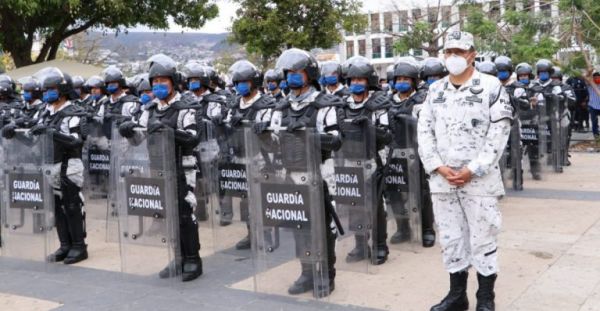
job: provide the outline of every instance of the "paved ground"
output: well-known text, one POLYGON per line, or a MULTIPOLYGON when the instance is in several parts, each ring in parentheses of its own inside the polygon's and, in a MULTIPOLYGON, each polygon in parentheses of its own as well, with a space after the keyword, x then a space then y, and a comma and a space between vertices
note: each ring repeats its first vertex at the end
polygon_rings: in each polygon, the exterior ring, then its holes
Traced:
MULTIPOLYGON (((438 246, 430 249, 407 246, 392 249, 389 262, 366 273, 339 271, 335 291, 327 301, 316 302, 303 295, 300 299, 281 295, 266 295, 253 293, 252 264, 248 253, 242 252, 212 253, 209 240, 204 243, 203 251, 205 274, 197 281, 187 284, 163 282, 151 275, 146 277, 125 277, 119 272, 118 246, 105 242, 105 224, 98 215, 90 218, 90 260, 75 267, 52 265, 44 269, 30 263, 16 262, 6 258, 0 258, 0 310, 50 310, 56 308, 64 310, 332 310, 426 310, 443 296, 447 289, 447 275, 443 270, 438 246)), ((501 202, 504 219, 499 250, 501 265, 497 289, 498 310, 555 310, 559 311, 580 310, 600 310, 600 185, 598 169, 599 153, 575 153, 571 159, 573 165, 562 174, 547 174, 543 181, 526 180, 524 192, 510 192, 501 202)), ((294 278, 297 264, 292 262, 267 272, 275 276, 273 286, 284 288, 288 285, 287 279, 294 278)), ((476 282, 472 276, 469 285, 469 294, 474 306, 476 282)), ((205 239, 210 239, 210 234, 204 234, 205 239)))

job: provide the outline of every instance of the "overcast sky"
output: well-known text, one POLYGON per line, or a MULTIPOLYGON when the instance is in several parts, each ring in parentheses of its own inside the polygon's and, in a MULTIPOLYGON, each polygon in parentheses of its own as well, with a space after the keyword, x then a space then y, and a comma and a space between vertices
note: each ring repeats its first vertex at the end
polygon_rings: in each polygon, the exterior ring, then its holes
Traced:
MULTIPOLYGON (((217 33, 229 32, 231 26, 232 20, 235 16, 235 12, 237 8, 237 4, 230 0, 215 0, 219 8, 219 13, 218 17, 207 22, 204 27, 197 29, 184 29, 173 23, 172 22, 169 31, 172 32, 179 32, 183 31, 190 32, 217 33)), ((408 6, 424 6, 428 3, 433 6, 437 6, 439 0, 363 0, 363 11, 368 12, 368 11, 393 10, 397 6, 403 7, 408 6)), ((130 31, 155 31, 142 27, 131 28, 130 31)), ((442 0, 443 5, 452 1, 450 0, 442 0)))

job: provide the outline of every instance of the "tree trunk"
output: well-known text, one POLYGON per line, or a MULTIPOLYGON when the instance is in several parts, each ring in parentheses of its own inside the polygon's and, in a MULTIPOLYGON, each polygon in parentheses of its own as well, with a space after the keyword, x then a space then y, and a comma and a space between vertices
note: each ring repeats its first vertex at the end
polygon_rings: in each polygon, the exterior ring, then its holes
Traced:
POLYGON ((16 67, 17 68, 25 66, 30 65, 33 63, 31 56, 31 48, 25 48, 23 47, 19 44, 12 44, 14 45, 10 45, 6 46, 6 50, 10 53, 12 57, 16 67))

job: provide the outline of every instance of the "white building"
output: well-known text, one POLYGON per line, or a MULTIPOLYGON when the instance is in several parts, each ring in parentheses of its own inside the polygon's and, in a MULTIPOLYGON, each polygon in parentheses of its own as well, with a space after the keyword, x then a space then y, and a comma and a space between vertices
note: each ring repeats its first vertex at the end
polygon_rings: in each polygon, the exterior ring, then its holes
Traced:
MULTIPOLYGON (((447 29, 451 31, 459 30, 466 18, 467 11, 459 7, 466 2, 475 3, 491 16, 504 14, 507 7, 516 10, 527 10, 550 17, 558 17, 558 10, 557 1, 547 0, 477 0, 473 1, 439 0, 377 0, 363 2, 363 10, 368 20, 368 26, 364 33, 344 33, 345 41, 339 45, 340 60, 344 61, 352 56, 361 55, 371 59, 381 77, 385 77, 385 70, 400 55, 394 51, 395 41, 409 30, 413 21, 420 20, 427 20, 431 23, 437 23, 437 33, 447 29)), ((408 54, 417 57, 428 57, 427 53, 421 50, 411 50, 408 54)), ((439 40, 439 44, 443 45, 443 35, 439 40)), ((555 28, 555 32, 558 36, 558 28, 555 28)))

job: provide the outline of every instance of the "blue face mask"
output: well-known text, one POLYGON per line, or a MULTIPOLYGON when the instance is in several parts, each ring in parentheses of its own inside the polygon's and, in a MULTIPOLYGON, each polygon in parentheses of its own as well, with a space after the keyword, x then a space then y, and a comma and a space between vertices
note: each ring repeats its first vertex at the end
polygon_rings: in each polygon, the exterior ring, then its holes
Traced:
POLYGON ((152 90, 153 94, 158 98, 162 100, 167 98, 169 95, 169 90, 167 85, 165 84, 154 84, 152 90))
POLYGON ((510 76, 510 72, 508 71, 499 71, 497 75, 498 79, 502 80, 503 81, 508 80, 510 76))
POLYGON ((397 91, 401 93, 405 93, 410 91, 412 88, 410 83, 405 81, 403 82, 397 82, 394 86, 397 91))
POLYGON ((117 92, 119 88, 120 87, 116 84, 109 84, 106 88, 106 89, 109 94, 113 94, 117 92))
POLYGON ((324 76, 325 83, 326 85, 333 86, 338 84, 338 77, 336 76, 326 76, 325 78, 324 76))
POLYGON ((140 97, 140 101, 142 105, 145 105, 152 101, 153 97, 146 93, 143 93, 140 97))
POLYGON ((26 90, 23 94, 23 99, 26 101, 31 101, 32 99, 32 93, 27 91, 26 90))
POLYGON ((349 88, 349 89, 352 94, 359 95, 365 93, 366 89, 366 86, 363 84, 351 84, 349 88))
POLYGON ((289 88, 296 89, 304 87, 305 84, 303 78, 302 74, 298 73, 288 73, 287 78, 287 83, 289 87, 289 88))
POLYGON ((273 82, 268 82, 268 87, 269 91, 273 91, 277 89, 278 87, 277 83, 273 82))
POLYGON ((439 79, 433 77, 429 77, 427 80, 427 84, 430 85, 431 85, 439 79))
POLYGON ((539 76, 540 81, 544 82, 549 80, 550 78, 550 74, 547 72, 541 72, 540 71, 539 76))
POLYGON ((192 81, 188 83, 188 86, 189 90, 194 91, 196 91, 200 89, 201 87, 200 81, 192 81))
POLYGON ((52 103, 57 101, 59 98, 59 94, 58 90, 54 89, 49 89, 43 93, 43 101, 48 103, 52 103))
POLYGON ((287 82, 286 80, 282 80, 279 85, 280 89, 287 89, 288 87, 287 82))
POLYGON ((238 82, 235 87, 238 94, 245 97, 246 96, 247 96, 251 93, 250 84, 247 82, 238 82))
POLYGON ((524 79, 520 79, 519 82, 525 85, 528 85, 530 82, 530 80, 526 78, 524 79))
POLYGON ((92 98, 96 101, 102 98, 102 94, 92 94, 92 98))

